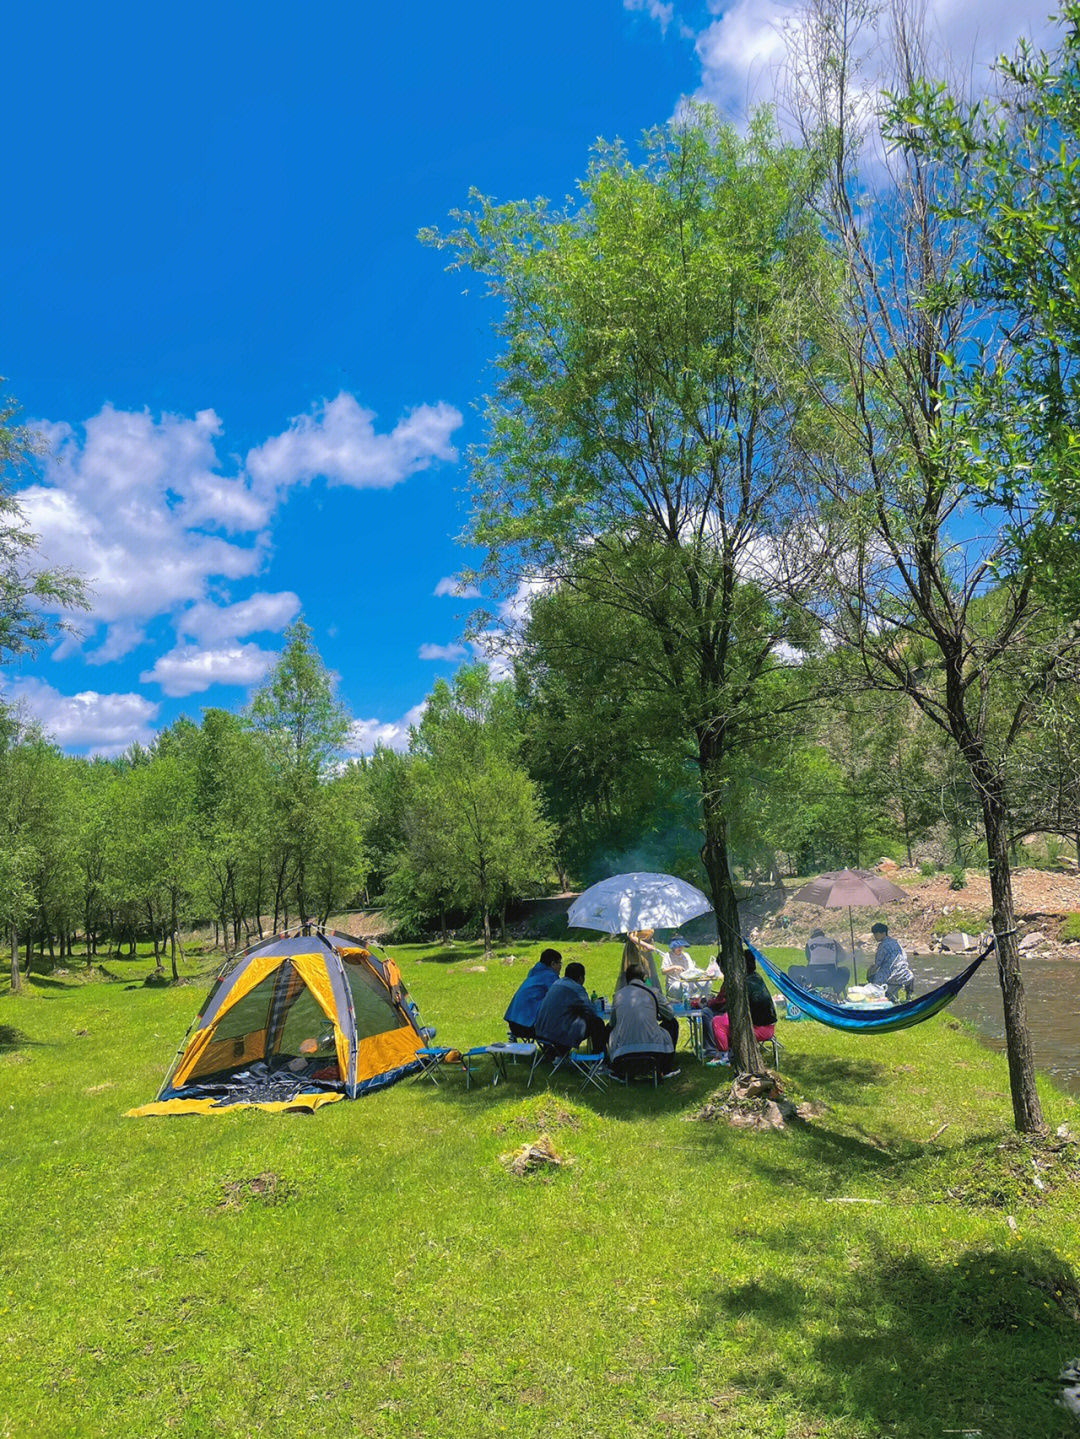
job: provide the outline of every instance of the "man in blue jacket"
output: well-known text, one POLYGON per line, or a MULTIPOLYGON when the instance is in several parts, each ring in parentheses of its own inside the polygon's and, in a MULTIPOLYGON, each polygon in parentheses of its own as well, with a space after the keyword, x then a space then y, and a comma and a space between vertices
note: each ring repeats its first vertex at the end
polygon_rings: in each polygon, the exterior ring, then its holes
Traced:
POLYGON ((538 962, 530 971, 515 993, 504 1016, 511 1035, 516 1039, 533 1040, 536 1017, 542 1002, 551 987, 559 977, 562 961, 561 953, 551 947, 543 951, 538 962))
POLYGON ((541 1005, 535 1021, 535 1036, 537 1041, 561 1051, 569 1051, 588 1041, 590 1052, 603 1053, 605 1049, 607 1032, 584 987, 585 969, 579 962, 567 964, 565 977, 557 980, 550 988, 541 1005))

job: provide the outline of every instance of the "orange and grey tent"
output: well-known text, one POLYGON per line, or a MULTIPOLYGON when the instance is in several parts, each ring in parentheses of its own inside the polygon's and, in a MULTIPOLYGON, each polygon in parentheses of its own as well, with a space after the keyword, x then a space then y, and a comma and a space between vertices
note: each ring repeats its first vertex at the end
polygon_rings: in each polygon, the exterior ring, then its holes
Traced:
POLYGON ((216 1112, 241 1105, 273 1110, 309 1109, 385 1087, 419 1068, 416 1051, 424 1045, 415 1011, 395 962, 364 942, 336 932, 302 932, 257 943, 218 974, 154 1102, 128 1112, 134 1116, 216 1112))

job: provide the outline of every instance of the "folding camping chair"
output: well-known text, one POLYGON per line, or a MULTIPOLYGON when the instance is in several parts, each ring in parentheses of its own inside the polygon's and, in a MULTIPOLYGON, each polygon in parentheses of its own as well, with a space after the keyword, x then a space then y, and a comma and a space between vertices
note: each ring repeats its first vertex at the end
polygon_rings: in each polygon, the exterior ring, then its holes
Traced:
POLYGON ((661 1072, 660 1064, 657 1055, 643 1053, 627 1055, 613 1065, 610 1072, 610 1077, 614 1082, 628 1086, 635 1081, 651 1082, 654 1088, 658 1088, 661 1072))
POLYGON ((606 1057, 603 1053, 585 1054, 572 1051, 568 1057, 572 1069, 583 1077, 578 1093, 583 1093, 591 1085, 601 1092, 607 1088, 601 1073, 606 1057))
POLYGON ((552 1044, 538 1037, 536 1044, 536 1051, 532 1059, 526 1086, 530 1088, 536 1069, 543 1060, 551 1064, 549 1079, 563 1064, 568 1062, 571 1052, 563 1047, 552 1044))
POLYGON ((453 1052, 450 1047, 426 1047, 416 1050, 416 1059, 420 1062, 421 1067, 414 1077, 413 1082, 426 1078, 438 1085, 442 1080, 439 1070, 444 1063, 447 1055, 453 1052))

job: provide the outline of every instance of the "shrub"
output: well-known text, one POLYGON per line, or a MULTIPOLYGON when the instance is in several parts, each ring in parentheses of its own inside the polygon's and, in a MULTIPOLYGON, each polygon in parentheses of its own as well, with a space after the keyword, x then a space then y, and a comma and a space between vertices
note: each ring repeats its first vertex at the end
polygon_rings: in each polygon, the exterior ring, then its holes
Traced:
POLYGON ((937 866, 933 861, 925 860, 919 864, 919 872, 924 877, 929 877, 933 875, 937 872, 937 866))
POLYGON ((1061 933, 1061 942, 1075 942, 1080 941, 1080 912, 1071 912, 1066 916, 1061 933))
POLYGON ((946 915, 939 916, 934 924, 932 932, 937 938, 956 931, 962 931, 976 936, 989 926, 990 918, 989 914, 957 909, 946 915))
POLYGON ((952 868, 949 872, 951 876, 950 885, 950 890, 959 891, 966 887, 966 875, 964 867, 959 865, 952 868))

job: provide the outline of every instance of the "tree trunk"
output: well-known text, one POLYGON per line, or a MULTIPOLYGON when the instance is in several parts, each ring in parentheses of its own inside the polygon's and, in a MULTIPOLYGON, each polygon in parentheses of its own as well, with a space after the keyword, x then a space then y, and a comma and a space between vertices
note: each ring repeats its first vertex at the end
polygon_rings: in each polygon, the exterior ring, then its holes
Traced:
POLYGON ((158 974, 163 972, 163 966, 159 943, 157 927, 155 922, 152 904, 148 902, 147 907, 150 923, 151 935, 154 951, 155 970, 158 974))
POLYGON ((17 924, 13 922, 10 928, 11 960, 11 993, 21 993, 23 986, 19 963, 19 941, 17 924))
POLYGON ((1025 996, 1016 931, 1008 837, 1008 816, 1000 782, 992 780, 979 785, 983 808, 985 835, 988 849, 990 884, 993 907, 993 927, 997 944, 998 973, 1003 1002, 1007 1054, 1015 1128, 1022 1133, 1043 1133, 1045 1126, 1036 1085, 1034 1060, 1027 1020, 1025 996))
POLYGON ((172 976, 173 982, 178 981, 179 977, 177 963, 177 923, 176 902, 175 895, 172 897, 171 912, 170 952, 172 976))
POLYGON ((486 898, 482 900, 482 919, 484 950, 485 958, 490 958, 492 951, 492 941, 490 911, 486 898))
POLYGON ((702 858, 709 881, 716 919, 719 944, 730 1018, 730 1039, 732 1064, 737 1073, 763 1074, 764 1066, 750 1020, 743 946, 737 900, 729 865, 725 817, 720 796, 712 780, 717 769, 703 742, 700 763, 702 790, 704 840, 702 858))
POLYGON ((28 978, 31 972, 33 956, 33 933, 31 927, 27 932, 25 943, 25 954, 24 975, 28 978))

